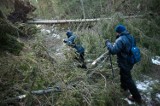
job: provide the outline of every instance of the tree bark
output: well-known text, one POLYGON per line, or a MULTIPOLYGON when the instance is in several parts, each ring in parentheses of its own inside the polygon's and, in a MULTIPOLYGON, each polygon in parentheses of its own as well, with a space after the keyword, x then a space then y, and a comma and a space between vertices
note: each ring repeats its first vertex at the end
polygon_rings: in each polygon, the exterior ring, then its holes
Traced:
MULTIPOLYGON (((80 19, 66 20, 31 20, 27 21, 27 23, 32 24, 59 24, 74 23, 89 22, 95 22, 103 20, 110 20, 113 18, 98 18, 94 19, 80 19)), ((126 19, 133 18, 141 18, 144 16, 140 15, 137 15, 133 16, 127 16, 121 17, 126 19)))

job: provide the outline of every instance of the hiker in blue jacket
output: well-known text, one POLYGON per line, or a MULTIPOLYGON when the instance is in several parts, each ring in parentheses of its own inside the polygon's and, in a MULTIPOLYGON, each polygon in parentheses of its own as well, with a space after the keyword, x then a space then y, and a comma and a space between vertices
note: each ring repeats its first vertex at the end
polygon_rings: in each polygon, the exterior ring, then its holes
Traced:
POLYGON ((72 48, 76 49, 77 54, 78 52, 79 58, 75 58, 82 63, 81 68, 87 68, 85 63, 84 54, 85 50, 83 46, 82 48, 82 45, 78 43, 75 43, 75 39, 78 37, 71 32, 72 31, 68 31, 66 32, 67 38, 68 39, 64 39, 63 42, 67 44, 67 45, 72 47, 72 48))
MULTIPOLYGON (((116 40, 113 46, 109 41, 110 40, 106 40, 105 45, 106 43, 107 49, 108 49, 110 54, 115 55, 116 53, 117 57, 117 60, 118 66, 120 69, 120 77, 121 87, 123 91, 127 91, 129 90, 132 95, 131 95, 127 98, 132 101, 134 101, 138 103, 141 103, 141 97, 135 84, 133 80, 132 81, 131 69, 132 69, 134 64, 129 63, 127 58, 132 44, 130 43, 131 39, 134 39, 133 36, 132 37, 126 29, 125 26, 121 25, 117 25, 115 29, 116 33, 117 33, 116 40)), ((133 43, 136 45, 136 42, 133 43)))

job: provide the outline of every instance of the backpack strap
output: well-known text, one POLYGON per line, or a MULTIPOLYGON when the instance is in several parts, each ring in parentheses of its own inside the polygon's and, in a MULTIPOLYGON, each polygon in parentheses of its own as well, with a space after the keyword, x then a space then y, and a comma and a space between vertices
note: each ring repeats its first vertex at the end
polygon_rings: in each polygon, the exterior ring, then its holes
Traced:
POLYGON ((129 34, 125 34, 127 35, 124 35, 129 41, 131 45, 131 46, 128 50, 127 52, 129 56, 131 53, 131 51, 132 47, 136 46, 135 43, 134 37, 129 34), (130 35, 131 37, 129 39, 129 37, 130 35), (129 36, 128 36, 128 35, 129 35, 129 36))
POLYGON ((131 40, 127 35, 125 35, 127 39, 128 39, 131 44, 132 47, 131 48, 135 46, 136 46, 135 40, 133 36, 129 35, 131 36, 131 40))

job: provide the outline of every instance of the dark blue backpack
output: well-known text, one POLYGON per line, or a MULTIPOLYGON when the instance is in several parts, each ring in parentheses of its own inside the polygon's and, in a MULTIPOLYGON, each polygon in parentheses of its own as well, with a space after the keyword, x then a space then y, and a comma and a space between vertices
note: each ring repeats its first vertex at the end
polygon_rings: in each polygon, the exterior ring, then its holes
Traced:
POLYGON ((127 37, 131 43, 132 45, 129 51, 128 60, 128 62, 131 62, 129 63, 134 64, 140 61, 141 59, 141 55, 140 50, 137 46, 136 47, 135 40, 132 36, 132 39, 130 39, 127 37))

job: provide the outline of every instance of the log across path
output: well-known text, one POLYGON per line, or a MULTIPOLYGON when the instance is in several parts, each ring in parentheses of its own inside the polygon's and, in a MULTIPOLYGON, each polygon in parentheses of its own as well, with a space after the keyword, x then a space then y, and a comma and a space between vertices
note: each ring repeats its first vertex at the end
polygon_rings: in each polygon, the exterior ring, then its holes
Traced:
MULTIPOLYGON (((61 24, 74 23, 89 22, 96 22, 102 20, 110 20, 113 18, 96 18, 94 19, 77 19, 63 20, 40 20, 42 19, 36 20, 31 20, 27 21, 27 23, 32 24, 61 24)), ((122 18, 126 19, 135 18, 140 18, 144 16, 141 15, 138 15, 134 16, 123 16, 122 18)))

